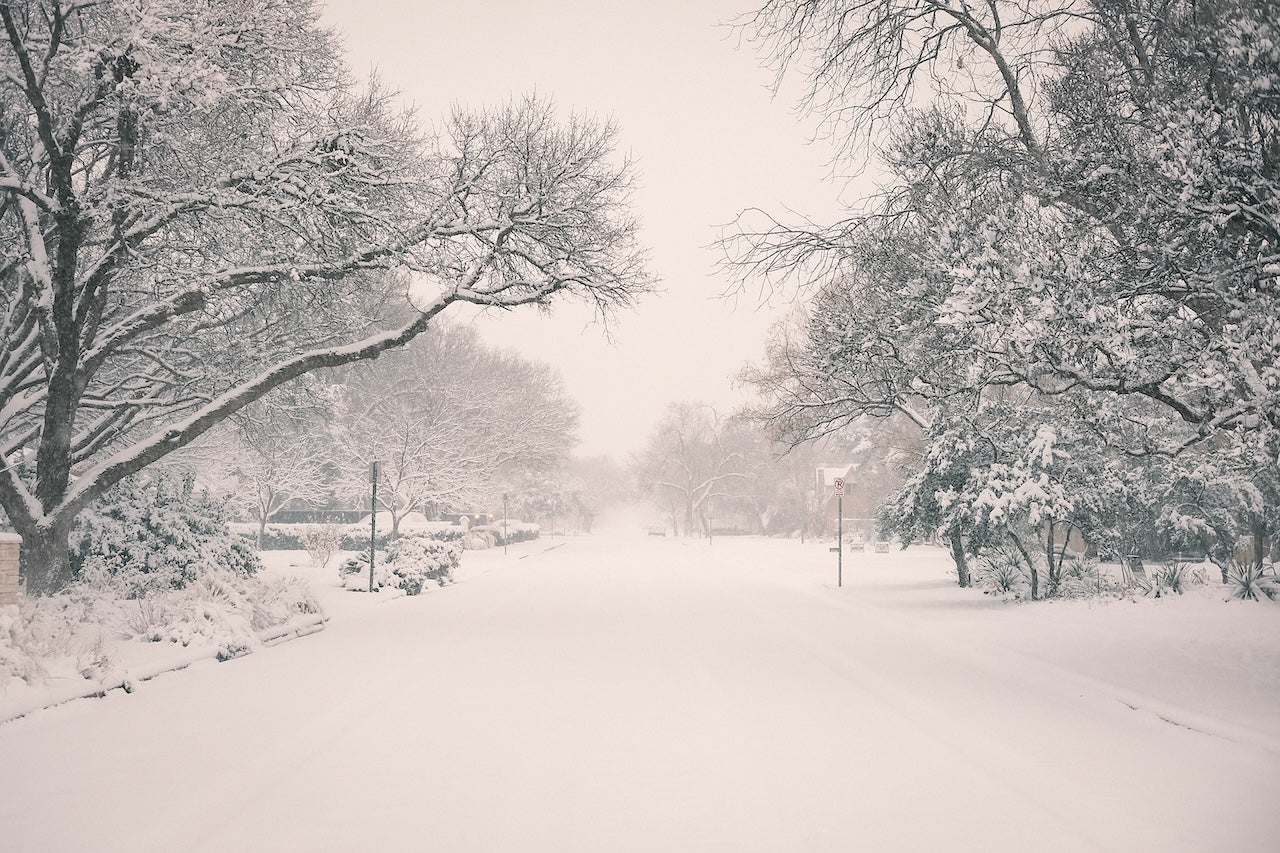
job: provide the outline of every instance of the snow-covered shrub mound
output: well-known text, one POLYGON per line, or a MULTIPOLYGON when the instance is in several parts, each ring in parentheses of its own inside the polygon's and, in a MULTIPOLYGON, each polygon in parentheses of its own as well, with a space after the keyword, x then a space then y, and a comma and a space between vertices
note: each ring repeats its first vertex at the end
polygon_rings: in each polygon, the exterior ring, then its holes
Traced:
POLYGON ((127 597, 137 597, 155 590, 183 588, 208 572, 224 571, 243 576, 255 574, 263 565, 247 540, 229 530, 222 504, 205 493, 194 493, 188 484, 167 476, 160 475, 121 483, 81 515, 71 538, 71 563, 75 575, 101 582, 111 578, 127 597))
MULTIPOLYGON (((408 595, 418 595, 428 581, 435 581, 441 585, 447 583, 453 571, 459 566, 462 547, 460 543, 452 541, 442 541, 429 535, 400 536, 391 542, 386 551, 378 553, 374 570, 373 587, 375 592, 388 587, 402 590, 408 595)), ((366 592, 369 588, 369 569, 368 554, 366 550, 348 557, 340 570, 343 588, 366 592)))
POLYGON ((256 643, 257 633, 282 624, 301 614, 320 613, 321 609, 305 582, 297 578, 279 578, 267 580, 221 571, 205 574, 186 588, 127 602, 124 607, 126 634, 150 642, 170 642, 185 646, 195 644, 217 646, 219 658, 231 657, 251 649, 256 643))
POLYGON ((481 550, 493 548, 496 544, 496 540, 492 532, 482 529, 474 528, 465 534, 462 540, 462 547, 466 550, 481 550))
POLYGON ((26 621, 22 618, 18 605, 0 607, 0 693, 5 690, 9 681, 16 678, 28 682, 36 682, 45 675, 45 670, 31 637, 26 621))
POLYGON ((473 529, 480 529, 491 534, 494 540, 495 545, 512 544, 524 541, 536 540, 540 535, 540 525, 516 520, 511 520, 504 524, 495 524, 473 529))
MULTIPOLYGON (((369 559, 368 550, 349 555, 338 568, 342 587, 354 591, 368 591, 370 586, 369 575, 369 559)), ((394 579, 386 565, 386 555, 384 551, 377 551, 373 581, 373 591, 377 592, 386 587, 395 587, 394 579)))
POLYGON ((387 562, 391 571, 399 580, 399 586, 409 595, 418 595, 427 581, 435 581, 441 585, 445 584, 460 563, 461 547, 457 543, 438 540, 427 535, 403 536, 392 542, 387 551, 387 562))
POLYGON ((140 596, 126 597, 127 588, 111 575, 82 579, 54 596, 23 597, 20 607, 0 608, 0 692, 12 678, 33 686, 51 679, 83 679, 96 682, 107 681, 123 671, 118 657, 131 642, 169 644, 225 659, 247 652, 259 644, 258 634, 302 615, 323 612, 305 583, 297 578, 269 579, 224 569, 208 570, 182 588, 152 589, 140 596))

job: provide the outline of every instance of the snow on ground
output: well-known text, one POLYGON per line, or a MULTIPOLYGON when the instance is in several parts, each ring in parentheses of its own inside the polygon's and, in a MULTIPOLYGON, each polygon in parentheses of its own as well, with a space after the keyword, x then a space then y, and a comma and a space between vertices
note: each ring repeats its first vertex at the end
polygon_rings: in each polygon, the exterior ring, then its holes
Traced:
POLYGON ((1280 608, 1199 592, 1176 598, 1010 604, 952 586, 942 551, 848 554, 842 589, 827 544, 720 538, 712 543, 646 536, 633 525, 591 537, 547 539, 466 555, 457 583, 411 599, 339 591, 335 572, 308 569, 304 554, 271 554, 271 572, 309 571, 331 621, 323 632, 226 663, 203 662, 144 684, 135 693, 67 704, 0 726, 0 824, 4 850, 708 850, 1259 851, 1276 849, 1280 831, 1280 608))

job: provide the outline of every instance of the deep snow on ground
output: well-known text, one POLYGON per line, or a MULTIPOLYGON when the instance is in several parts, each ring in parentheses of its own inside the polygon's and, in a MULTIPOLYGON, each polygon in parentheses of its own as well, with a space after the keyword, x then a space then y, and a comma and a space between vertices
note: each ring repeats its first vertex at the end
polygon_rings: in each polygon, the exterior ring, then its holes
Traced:
POLYGON ((325 631, 227 663, 204 662, 105 698, 70 703, 0 726, 0 848, 7 850, 726 850, 1059 850, 1262 851, 1280 845, 1280 608, 1199 592, 1176 598, 1010 604, 952 586, 942 551, 848 554, 841 589, 827 544, 720 538, 713 543, 637 535, 631 527, 598 536, 538 541, 466 555, 457 583, 411 599, 340 592, 335 572, 306 569, 305 554, 272 554, 272 571, 310 571, 331 621, 325 631))

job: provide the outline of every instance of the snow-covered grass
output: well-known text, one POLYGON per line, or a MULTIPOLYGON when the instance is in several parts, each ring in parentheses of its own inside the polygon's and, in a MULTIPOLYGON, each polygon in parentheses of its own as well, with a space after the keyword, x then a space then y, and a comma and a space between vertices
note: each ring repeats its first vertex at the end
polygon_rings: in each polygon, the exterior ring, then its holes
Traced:
POLYGON ((1194 566, 1182 595, 1165 590, 1159 597, 1137 585, 1123 586, 1119 565, 1103 563, 1095 568, 1102 592, 1036 601, 956 588, 949 556, 943 549, 916 546, 903 553, 846 555, 846 583, 858 601, 889 612, 926 615, 929 634, 955 637, 975 654, 1032 665, 1051 677, 1068 677, 1125 703, 1161 714, 1256 736, 1255 741, 1280 746, 1280 628, 1280 605, 1269 601, 1244 601, 1233 597, 1233 587, 1219 583, 1216 567, 1194 566))
POLYGON ((302 574, 332 618, 328 631, 224 666, 204 663, 135 692, 51 710, 0 727, 0 818, 6 850, 673 850, 1270 851, 1280 836, 1280 719, 1280 605, 1237 600, 1215 582, 1157 599, 1139 594, 1030 603, 956 588, 941 550, 846 554, 841 588, 829 544, 720 537, 713 542, 645 536, 641 528, 465 553, 456 583, 414 598, 344 592, 334 564, 313 567, 304 552, 266 553, 267 575, 302 574))

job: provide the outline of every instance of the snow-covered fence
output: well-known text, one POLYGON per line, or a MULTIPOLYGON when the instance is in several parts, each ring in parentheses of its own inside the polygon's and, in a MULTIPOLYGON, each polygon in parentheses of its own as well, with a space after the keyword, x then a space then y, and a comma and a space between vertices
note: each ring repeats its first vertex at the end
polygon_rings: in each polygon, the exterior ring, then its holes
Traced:
POLYGON ((17 604, 19 586, 19 568, 21 537, 16 534, 0 532, 0 606, 17 604))

